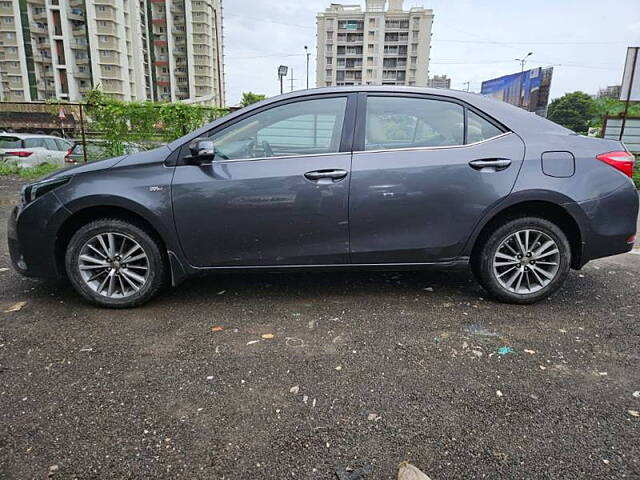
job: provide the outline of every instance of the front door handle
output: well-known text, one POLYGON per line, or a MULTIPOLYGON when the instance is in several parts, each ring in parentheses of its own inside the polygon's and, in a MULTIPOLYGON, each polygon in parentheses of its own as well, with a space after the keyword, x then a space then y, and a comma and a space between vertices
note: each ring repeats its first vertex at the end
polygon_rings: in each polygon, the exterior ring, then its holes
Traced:
POLYGON ((318 181, 324 179, 334 180, 335 181, 340 180, 346 177, 348 173, 346 170, 340 169, 331 169, 329 170, 321 170, 308 172, 303 175, 308 179, 314 181, 318 181))
POLYGON ((482 159, 470 161, 469 164, 474 169, 482 171, 493 172, 503 170, 507 168, 511 165, 512 161, 508 159, 500 158, 492 158, 490 159, 482 159))

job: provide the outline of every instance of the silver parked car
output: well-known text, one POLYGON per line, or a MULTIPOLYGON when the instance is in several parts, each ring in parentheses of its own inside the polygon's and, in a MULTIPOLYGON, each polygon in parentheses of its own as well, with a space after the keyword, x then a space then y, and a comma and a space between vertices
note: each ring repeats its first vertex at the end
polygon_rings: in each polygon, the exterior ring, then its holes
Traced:
POLYGON ((63 166, 65 165, 65 157, 70 151, 73 146, 73 142, 58 137, 52 136, 33 134, 6 133, 0 135, 0 163, 12 163, 27 168, 37 166, 43 164, 49 164, 63 166))

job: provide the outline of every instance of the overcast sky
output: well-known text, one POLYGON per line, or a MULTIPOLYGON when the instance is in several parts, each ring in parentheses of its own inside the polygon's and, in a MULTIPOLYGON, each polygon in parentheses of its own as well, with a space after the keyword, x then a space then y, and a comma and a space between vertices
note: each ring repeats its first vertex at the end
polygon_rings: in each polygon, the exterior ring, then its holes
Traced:
MULTIPOLYGON (((577 89, 594 94, 599 87, 621 83, 626 47, 640 45, 640 0, 474 0, 405 0, 405 7, 420 6, 433 9, 435 16, 433 28, 430 74, 446 74, 452 78, 452 88, 464 89, 468 80, 472 91, 480 91, 480 81, 519 71, 519 65, 514 59, 533 51, 527 67, 554 66, 551 94, 552 99, 577 89)), ((223 0, 224 11, 226 84, 227 104, 238 104, 244 90, 273 96, 279 93, 276 69, 281 63, 293 68, 295 90, 305 88, 306 72, 304 46, 308 44, 311 55, 309 86, 315 86, 316 14, 331 4, 332 0, 223 0)), ((348 0, 342 3, 364 5, 364 1, 348 0)), ((290 90, 290 75, 287 79, 286 91, 290 90)))

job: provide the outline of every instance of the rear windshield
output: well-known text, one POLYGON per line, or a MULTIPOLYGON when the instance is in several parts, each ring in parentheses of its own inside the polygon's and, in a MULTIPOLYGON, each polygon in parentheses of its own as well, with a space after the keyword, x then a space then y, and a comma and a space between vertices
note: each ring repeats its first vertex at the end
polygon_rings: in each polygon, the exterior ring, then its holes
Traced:
POLYGON ((6 136, 0 136, 0 148, 2 149, 13 148, 22 148, 22 140, 16 137, 6 136))

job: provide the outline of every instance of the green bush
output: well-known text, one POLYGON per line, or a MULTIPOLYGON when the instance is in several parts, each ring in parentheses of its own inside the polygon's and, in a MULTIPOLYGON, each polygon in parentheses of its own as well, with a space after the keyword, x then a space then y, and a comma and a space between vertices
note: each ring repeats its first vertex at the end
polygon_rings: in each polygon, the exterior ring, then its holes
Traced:
POLYGON ((26 179, 37 179, 54 172, 61 168, 58 165, 44 164, 29 168, 23 168, 15 164, 3 163, 5 164, 0 164, 0 175, 18 175, 26 179))
POLYGON ((137 102, 126 102, 115 99, 94 88, 86 96, 86 109, 90 131, 106 142, 109 156, 118 156, 125 153, 125 143, 137 143, 153 140, 164 142, 170 142, 228 113, 227 109, 180 103, 160 103, 147 101, 137 102))

